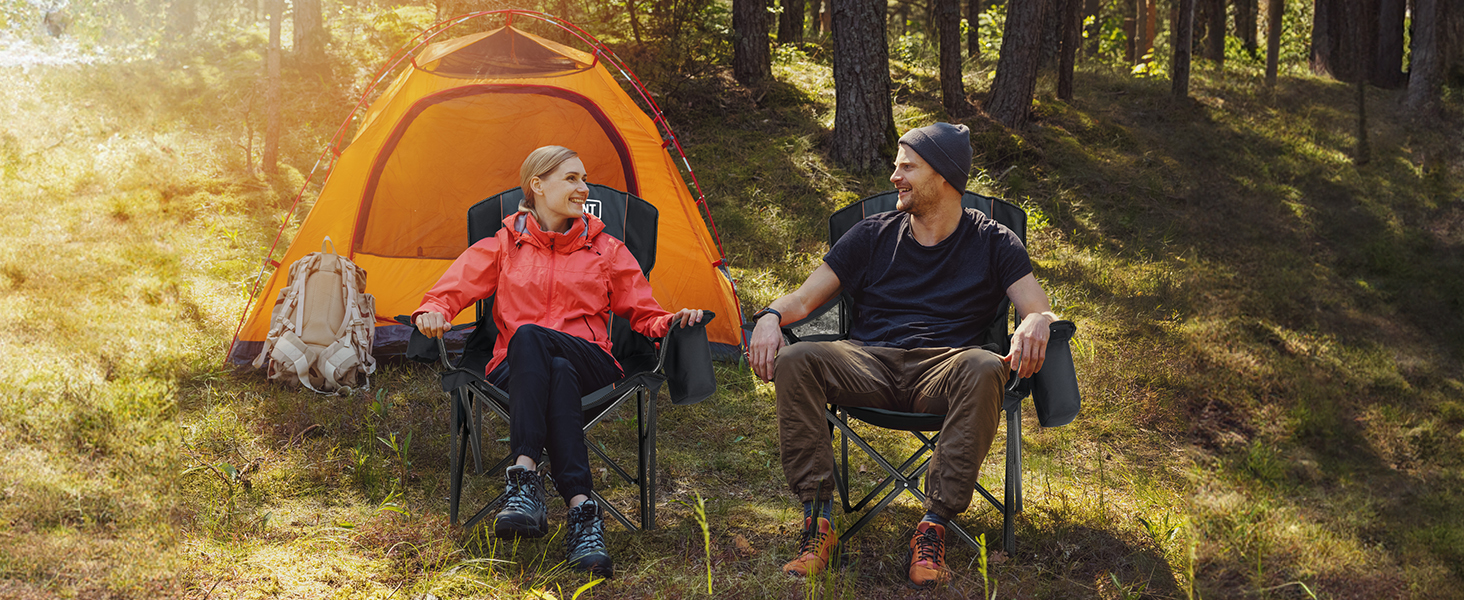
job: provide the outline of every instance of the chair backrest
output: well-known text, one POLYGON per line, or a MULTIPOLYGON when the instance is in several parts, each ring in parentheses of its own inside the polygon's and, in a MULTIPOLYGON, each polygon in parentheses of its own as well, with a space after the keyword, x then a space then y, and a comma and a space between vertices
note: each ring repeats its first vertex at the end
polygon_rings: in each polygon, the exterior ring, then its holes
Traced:
MULTIPOLYGON (((632 194, 592 182, 586 211, 605 222, 605 232, 622 241, 637 261, 644 275, 648 277, 655 263, 659 212, 654 205, 632 194)), ((503 219, 516 212, 523 195, 521 188, 515 187, 485 199, 471 206, 467 212, 469 245, 496 234, 503 225, 503 219)), ((654 367, 655 351, 653 342, 630 329, 628 322, 610 315, 613 354, 627 375, 654 367)), ((468 339, 460 367, 484 368, 490 360, 498 332, 492 318, 493 297, 477 303, 476 328, 468 339)))
MULTIPOLYGON (((828 220, 830 247, 857 223, 867 217, 895 210, 899 192, 894 190, 869 197, 837 211, 828 220)), ((1003 200, 966 191, 962 197, 962 207, 976 209, 1011 230, 1025 243, 1027 214, 1019 207, 1003 200)), ((1008 349, 1008 328, 1010 301, 1004 298, 999 306, 996 319, 988 326, 985 343, 998 345, 1003 355, 1008 349)), ((841 294, 837 311, 840 337, 848 334, 854 317, 852 301, 847 294, 841 294)))

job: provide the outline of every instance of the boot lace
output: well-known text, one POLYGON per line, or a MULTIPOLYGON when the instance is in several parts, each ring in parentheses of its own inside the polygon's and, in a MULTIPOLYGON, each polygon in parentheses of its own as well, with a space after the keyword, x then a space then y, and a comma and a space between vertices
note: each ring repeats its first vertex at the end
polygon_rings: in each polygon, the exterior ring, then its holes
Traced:
POLYGON ((816 552, 822 547, 824 542, 831 533, 818 528, 817 519, 810 520, 808 527, 802 533, 799 551, 800 555, 816 552))
POLYGON ((915 561, 929 561, 933 564, 939 566, 943 565, 944 544, 939 534, 932 527, 918 534, 916 538, 915 561))
POLYGON ((509 490, 504 502, 505 508, 522 512, 530 512, 536 510, 542 502, 538 490, 538 473, 529 471, 510 472, 508 486, 509 490))
POLYGON ((595 509, 590 506, 583 505, 571 509, 569 516, 571 534, 568 540, 569 554, 573 556, 582 552, 591 551, 605 547, 604 533, 602 522, 595 509))

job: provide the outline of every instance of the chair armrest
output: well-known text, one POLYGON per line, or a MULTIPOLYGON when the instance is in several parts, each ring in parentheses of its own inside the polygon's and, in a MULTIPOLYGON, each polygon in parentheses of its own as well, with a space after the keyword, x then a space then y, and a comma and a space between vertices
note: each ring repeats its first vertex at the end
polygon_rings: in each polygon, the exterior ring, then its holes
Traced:
POLYGON ((1076 325, 1070 321, 1063 320, 1052 323, 1046 349, 1046 356, 1041 370, 1032 376, 1032 396, 1040 424, 1044 427, 1058 427, 1071 423, 1081 409, 1081 398, 1077 382, 1070 342, 1076 330, 1076 325))
MULTIPOLYGON (((793 331, 798 327, 818 319, 838 305, 843 295, 837 295, 802 319, 779 327, 787 343, 792 344, 803 340, 793 331)), ((750 333, 755 328, 756 323, 752 321, 747 321, 740 324, 743 330, 750 333)), ((829 341, 824 339, 830 336, 810 336, 810 341, 829 341)), ((847 332, 843 332, 832 339, 842 339, 847 336, 847 332)))
POLYGON ((682 327, 673 324, 666 336, 662 339, 657 369, 666 375, 673 405, 686 405, 698 403, 710 397, 716 390, 716 383, 706 331, 706 327, 716 316, 710 311, 704 311, 704 317, 701 323, 682 327))
MULTIPOLYGON (((452 368, 447 362, 444 338, 439 336, 436 343, 418 330, 409 315, 398 315, 393 319, 401 324, 411 327, 412 331, 409 338, 406 353, 407 358, 418 362, 427 363, 438 362, 440 357, 445 367, 452 368)), ((450 331, 458 331, 472 326, 472 324, 453 325, 450 331)))

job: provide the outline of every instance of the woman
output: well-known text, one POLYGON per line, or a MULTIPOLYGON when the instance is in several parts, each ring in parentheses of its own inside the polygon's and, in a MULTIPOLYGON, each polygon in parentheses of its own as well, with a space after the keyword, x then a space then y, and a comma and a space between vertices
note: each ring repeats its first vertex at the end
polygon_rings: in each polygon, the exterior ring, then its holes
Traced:
POLYGON ((609 577, 614 570, 604 542, 602 509, 589 497, 592 482, 582 428, 581 397, 624 376, 611 354, 608 323, 610 312, 627 319, 634 330, 653 338, 664 336, 675 321, 684 325, 702 322, 702 310, 684 309, 672 315, 657 304, 636 260, 622 242, 603 232, 604 223, 583 211, 588 195, 585 166, 574 151, 558 146, 544 146, 529 154, 520 171, 524 200, 495 236, 479 241, 461 255, 426 296, 412 317, 418 329, 432 338, 449 331, 451 317, 477 300, 496 294, 492 318, 500 334, 486 371, 489 382, 508 391, 511 404, 510 447, 517 461, 506 470, 508 501, 495 518, 495 534, 500 537, 539 537, 548 532, 542 482, 536 466, 547 448, 556 487, 569 506, 569 533, 566 538, 567 563, 573 568, 609 577))

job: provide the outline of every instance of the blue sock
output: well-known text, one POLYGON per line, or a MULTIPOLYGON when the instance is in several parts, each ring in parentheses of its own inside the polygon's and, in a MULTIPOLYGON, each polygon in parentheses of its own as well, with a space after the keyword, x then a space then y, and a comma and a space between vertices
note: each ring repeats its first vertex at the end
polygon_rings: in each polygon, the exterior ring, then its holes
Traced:
MULTIPOLYGON (((832 522, 832 498, 821 500, 819 510, 819 516, 832 522)), ((809 518, 813 516, 814 510, 814 501, 804 502, 804 514, 805 518, 809 518)))
POLYGON ((939 516, 936 513, 928 511, 922 519, 923 522, 929 522, 941 525, 943 527, 948 526, 948 520, 939 516))

